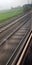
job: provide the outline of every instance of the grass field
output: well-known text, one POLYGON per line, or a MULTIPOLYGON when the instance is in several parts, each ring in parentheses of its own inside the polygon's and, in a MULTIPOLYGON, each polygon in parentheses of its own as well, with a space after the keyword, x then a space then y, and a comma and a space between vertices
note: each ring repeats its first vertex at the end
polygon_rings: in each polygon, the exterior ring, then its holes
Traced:
POLYGON ((7 20, 16 16, 18 16, 18 15, 23 13, 23 8, 18 8, 20 9, 13 9, 6 12, 4 12, 0 13, 0 23, 2 23, 6 20, 7 20))

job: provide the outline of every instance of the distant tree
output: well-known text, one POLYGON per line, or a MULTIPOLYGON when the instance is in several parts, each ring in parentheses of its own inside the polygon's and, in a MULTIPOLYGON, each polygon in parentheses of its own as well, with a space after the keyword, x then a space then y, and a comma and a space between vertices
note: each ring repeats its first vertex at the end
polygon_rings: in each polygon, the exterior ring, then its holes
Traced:
POLYGON ((27 4, 23 6, 24 13, 25 12, 26 12, 32 9, 32 4, 27 4))

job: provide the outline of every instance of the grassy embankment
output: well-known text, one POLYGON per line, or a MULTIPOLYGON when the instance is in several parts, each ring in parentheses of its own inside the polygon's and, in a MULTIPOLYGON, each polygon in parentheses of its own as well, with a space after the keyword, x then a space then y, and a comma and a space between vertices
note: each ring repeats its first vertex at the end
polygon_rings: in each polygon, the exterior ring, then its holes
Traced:
POLYGON ((8 10, 10 11, 0 13, 0 23, 6 22, 4 21, 14 17, 19 15, 23 13, 23 8, 18 8, 20 9, 15 8, 17 9, 8 10))

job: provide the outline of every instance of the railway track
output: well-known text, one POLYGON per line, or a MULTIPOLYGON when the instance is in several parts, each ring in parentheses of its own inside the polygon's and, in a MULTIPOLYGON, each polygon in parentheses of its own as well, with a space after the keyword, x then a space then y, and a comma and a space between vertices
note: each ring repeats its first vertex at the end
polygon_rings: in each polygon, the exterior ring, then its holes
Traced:
POLYGON ((24 61, 22 65, 32 65, 32 37, 29 43, 29 46, 27 52, 26 52, 24 61))
MULTIPOLYGON (((11 65, 11 64, 14 65, 14 64, 12 64, 12 62, 14 63, 13 61, 15 57, 17 58, 16 55, 18 55, 19 48, 21 52, 21 49, 20 48, 23 47, 24 45, 23 43, 25 39, 26 38, 26 41, 29 35, 30 35, 30 32, 32 32, 30 30, 31 29, 31 26, 30 26, 31 24, 30 24, 30 16, 29 16, 30 14, 28 15, 29 17, 27 18, 27 16, 25 16, 23 20, 21 19, 16 24, 13 24, 12 28, 10 28, 11 26, 9 26, 8 32, 7 29, 3 30, 0 36, 0 65, 11 65), (4 36, 4 33, 5 33, 5 36, 4 36), (12 57, 14 58, 12 59, 12 57), (21 22, 21 21, 23 21, 21 22), (27 34, 29 34, 27 35, 27 34), (27 36, 27 38, 26 37, 27 36), (12 61, 10 62, 10 61, 12 61), (26 19, 26 20, 25 19, 26 19), (19 22, 20 21, 20 22, 19 22), (23 22, 24 21, 24 22, 23 22), (13 27, 14 27, 14 28, 13 27), (10 33, 9 33, 10 32, 10 33), (9 33, 9 34, 8 34, 9 33), (8 34, 8 35, 7 34, 8 34), (3 35, 3 36, 2 35, 3 35), (23 45, 23 46, 22 45, 23 45), (17 50, 18 49, 18 50, 17 50), (15 56, 14 56, 15 55, 15 56), (12 60, 11 59, 12 59, 12 60)), ((19 53, 20 54, 20 52, 19 53)), ((15 59, 16 60, 16 59, 15 59)))
POLYGON ((30 35, 30 40, 31 38, 30 34, 31 34, 30 32, 27 36, 27 37, 21 41, 20 42, 18 46, 15 51, 9 59, 7 63, 5 64, 7 65, 22 65, 22 62, 24 60, 22 60, 26 50, 26 46, 28 46, 28 44, 24 44, 27 42, 27 39, 30 35), (23 43, 23 40, 25 41, 23 43), (24 49, 25 49, 25 50, 24 51, 24 49), (24 52, 24 53, 23 54, 23 52, 24 52), (20 64, 20 63, 21 63, 21 64, 20 64))
MULTIPOLYGON (((30 45, 32 45, 32 33, 30 34, 30 37, 28 39, 26 43, 26 44, 23 50, 22 53, 20 56, 19 60, 18 61, 16 65, 25 65, 26 62, 28 59, 25 60, 25 56, 26 56, 26 58, 29 58, 27 57, 27 52, 29 54, 30 51, 28 50, 30 48, 30 45)), ((32 62, 29 63, 29 61, 28 62, 29 64, 32 62)), ((32 53, 32 52, 31 52, 32 53)), ((28 55, 29 56, 29 55, 28 55)), ((32 57, 32 56, 31 56, 32 57)), ((32 60, 31 60, 32 61, 32 60)), ((28 65, 28 64, 27 65, 28 65)))
POLYGON ((29 27, 30 23, 31 22, 27 20, 27 23, 26 22, 26 21, 25 19, 24 23, 21 24, 17 27, 13 29, 11 30, 13 31, 9 30, 4 36, 1 37, 0 42, 1 44, 0 45, 3 43, 10 37, 19 29, 23 26, 23 25, 28 23, 27 27, 29 27), (8 35, 8 33, 9 33, 9 34, 8 35))
POLYGON ((3 28, 3 29, 1 29, 0 31, 2 30, 2 32, 0 32, 0 43, 1 43, 0 45, 5 42, 10 36, 15 33, 15 31, 16 31, 27 22, 26 21, 28 21, 30 18, 29 15, 25 16, 23 19, 20 18, 20 20, 18 19, 18 23, 17 20, 16 21, 14 21, 14 24, 10 24, 12 26, 8 27, 8 29, 5 29, 6 27, 3 28), (4 28, 5 30, 3 30, 4 28), (28 18, 27 17, 28 16, 28 18), (25 20, 25 19, 27 19, 25 20), (23 22, 24 21, 24 22, 23 22), (15 22, 16 22, 16 23, 15 22))

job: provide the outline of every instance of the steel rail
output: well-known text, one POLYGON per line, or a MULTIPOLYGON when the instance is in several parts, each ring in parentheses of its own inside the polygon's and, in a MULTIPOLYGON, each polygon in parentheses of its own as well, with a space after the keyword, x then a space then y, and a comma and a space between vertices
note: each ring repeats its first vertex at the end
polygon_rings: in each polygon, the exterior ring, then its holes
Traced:
POLYGON ((19 25, 21 26, 19 26, 11 33, 0 43, 0 46, 8 39, 16 32, 18 31, 16 30, 19 30, 24 24, 28 22, 28 20, 26 20, 21 24, 19 25))
POLYGON ((22 50, 29 35, 29 36, 31 31, 29 32, 29 34, 28 34, 28 32, 27 32, 26 36, 24 36, 24 38, 20 42, 16 49, 15 50, 11 57, 9 58, 8 62, 6 63, 6 65, 9 65, 11 60, 11 65, 15 65, 15 64, 20 53, 21 53, 21 50, 22 50), (23 43, 23 40, 24 40, 24 44, 20 44, 23 43), (26 40, 25 40, 26 37, 26 40), (28 34, 28 35, 27 34, 28 34), (27 36, 27 37, 26 36, 27 36), (16 55, 15 55, 16 54, 16 55), (12 60, 13 59, 13 60, 12 60))
POLYGON ((20 65, 20 64, 22 61, 24 55, 28 46, 32 36, 32 32, 25 46, 19 59, 16 65, 20 65))

